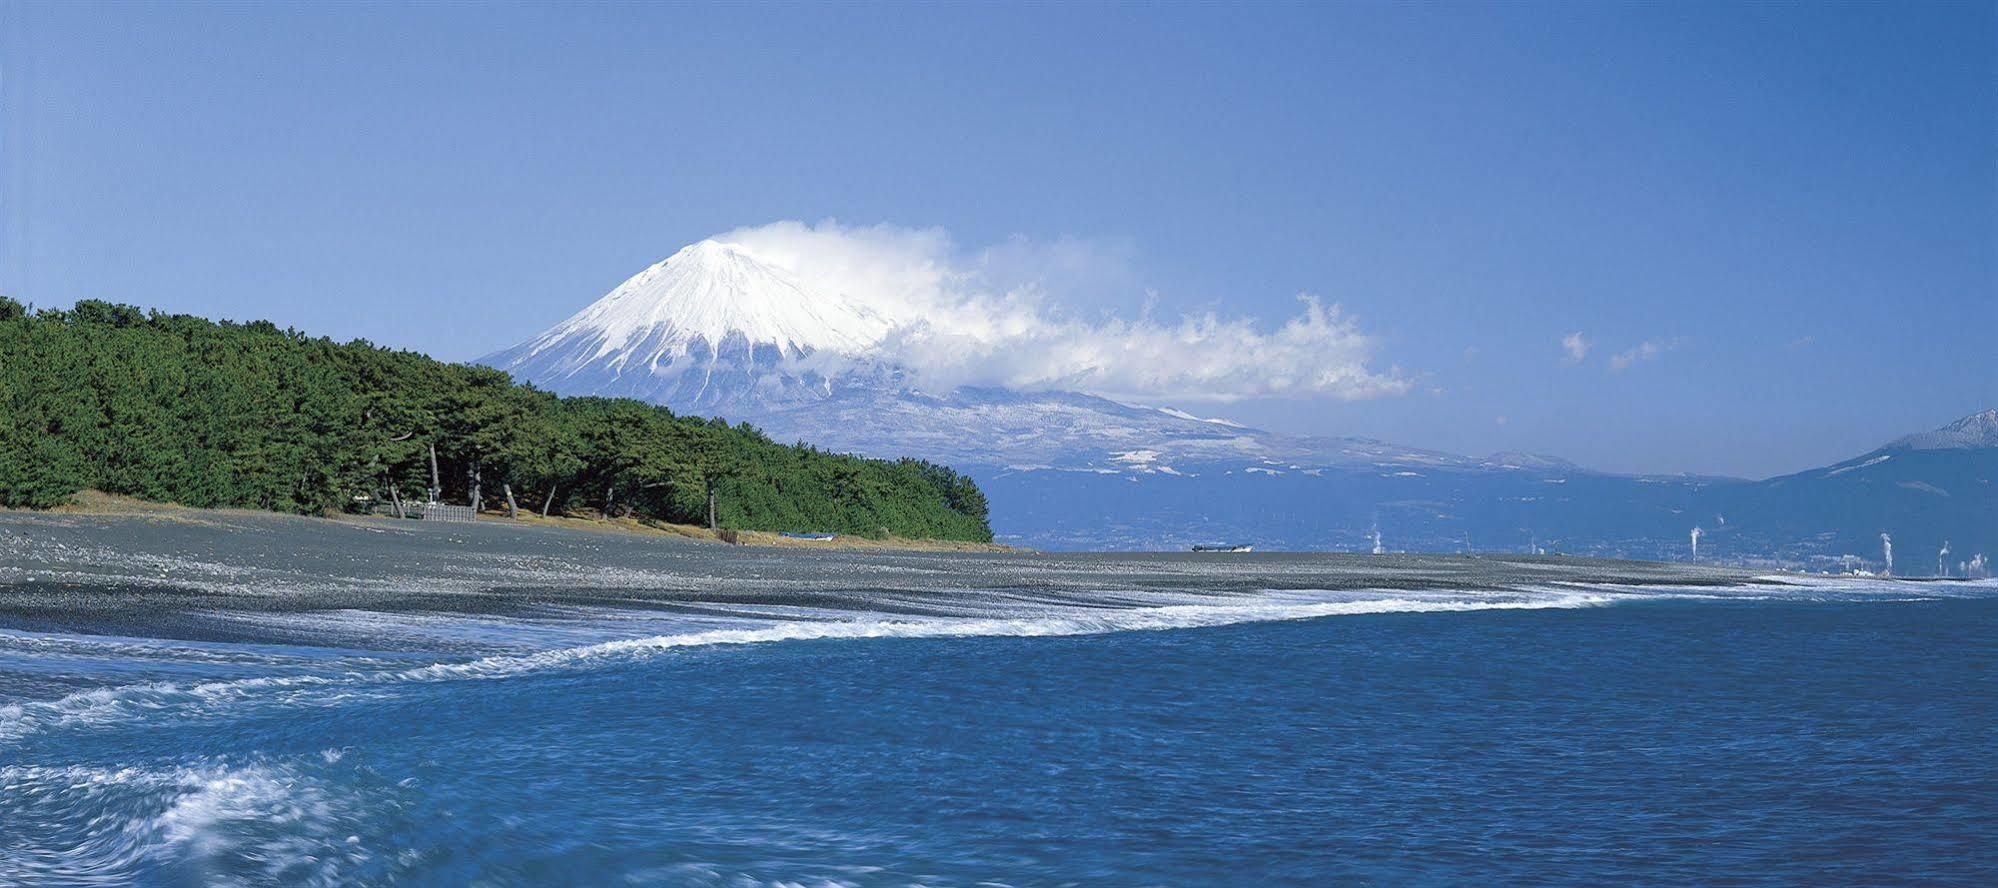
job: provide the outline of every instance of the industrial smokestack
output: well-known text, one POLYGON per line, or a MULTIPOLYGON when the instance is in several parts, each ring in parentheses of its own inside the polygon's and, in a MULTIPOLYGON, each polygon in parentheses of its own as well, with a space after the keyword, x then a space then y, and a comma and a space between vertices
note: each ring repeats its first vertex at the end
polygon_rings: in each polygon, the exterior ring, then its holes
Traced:
POLYGON ((1884 575, 1891 576, 1893 571, 1893 547, 1891 537, 1888 533, 1883 532, 1879 535, 1883 545, 1883 553, 1885 565, 1884 575))

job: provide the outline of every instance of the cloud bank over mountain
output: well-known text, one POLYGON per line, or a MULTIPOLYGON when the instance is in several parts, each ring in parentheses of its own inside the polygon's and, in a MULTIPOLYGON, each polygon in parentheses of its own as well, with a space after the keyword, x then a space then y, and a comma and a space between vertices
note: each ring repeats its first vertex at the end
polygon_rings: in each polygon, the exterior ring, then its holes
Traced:
POLYGON ((1259 397, 1363 399, 1403 394, 1413 383, 1399 368, 1378 366, 1378 341, 1336 305, 1305 294, 1299 312, 1275 327, 1251 318, 1204 312, 1169 318, 1156 317, 1149 297, 1135 317, 1106 313, 1082 301, 1133 294, 1140 288, 1124 249, 1073 239, 1044 242, 1018 238, 980 249, 962 249, 943 229, 846 225, 830 220, 815 224, 787 221, 732 231, 715 237, 890 319, 894 328, 874 347, 879 357, 906 368, 926 386, 942 390, 961 385, 991 385, 1023 390, 1067 389, 1133 400, 1228 401, 1259 397))

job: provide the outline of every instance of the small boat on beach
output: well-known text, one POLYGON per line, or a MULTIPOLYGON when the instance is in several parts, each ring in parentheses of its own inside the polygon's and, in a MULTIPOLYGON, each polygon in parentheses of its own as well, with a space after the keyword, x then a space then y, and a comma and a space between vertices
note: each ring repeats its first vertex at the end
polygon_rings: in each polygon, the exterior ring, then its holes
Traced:
POLYGON ((799 532, 785 531, 779 533, 782 538, 809 541, 831 541, 836 539, 836 534, 829 532, 799 532))

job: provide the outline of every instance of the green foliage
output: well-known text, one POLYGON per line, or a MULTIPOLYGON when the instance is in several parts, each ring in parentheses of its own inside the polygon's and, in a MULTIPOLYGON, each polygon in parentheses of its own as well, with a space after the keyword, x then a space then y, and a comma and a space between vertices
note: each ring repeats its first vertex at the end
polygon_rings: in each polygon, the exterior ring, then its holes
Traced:
POLYGON ((825 530, 857 535, 990 540, 986 501, 974 483, 946 467, 915 460, 884 462, 777 444, 751 426, 674 415, 664 408, 626 399, 562 398, 524 386, 491 368, 443 363, 414 353, 313 338, 263 322, 236 324, 85 300, 68 311, 32 311, 0 298, 0 506, 50 507, 86 487, 193 506, 236 506, 305 513, 362 508, 397 497, 407 503, 426 499, 434 446, 443 498, 464 503, 477 492, 489 503, 507 486, 531 509, 584 510, 705 524, 710 491, 723 527, 759 530, 825 530))

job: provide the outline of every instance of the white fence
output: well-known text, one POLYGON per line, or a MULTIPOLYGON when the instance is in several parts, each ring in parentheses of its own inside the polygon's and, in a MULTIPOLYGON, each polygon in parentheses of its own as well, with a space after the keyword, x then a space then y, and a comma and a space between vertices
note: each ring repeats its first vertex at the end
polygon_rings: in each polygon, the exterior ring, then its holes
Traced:
POLYGON ((431 503, 420 504, 419 518, 426 521, 473 522, 476 514, 470 506, 450 505, 431 503))

